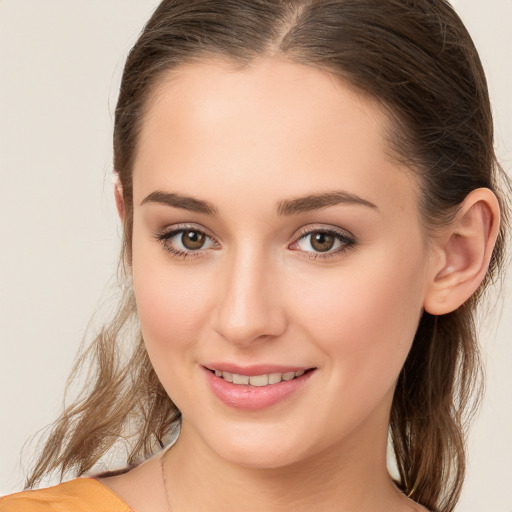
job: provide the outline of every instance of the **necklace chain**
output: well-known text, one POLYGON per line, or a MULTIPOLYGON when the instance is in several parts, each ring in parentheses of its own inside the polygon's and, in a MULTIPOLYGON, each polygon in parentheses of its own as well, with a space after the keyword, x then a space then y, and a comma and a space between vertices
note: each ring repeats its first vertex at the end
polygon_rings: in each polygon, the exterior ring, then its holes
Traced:
MULTIPOLYGON (((171 446, 167 447, 160 460, 161 473, 163 486, 166 498, 167 506, 167 512, 171 512, 171 508, 168 490, 167 476, 166 473, 165 463, 173 443, 172 442, 171 446)), ((409 501, 413 501, 410 496, 415 492, 416 488, 414 486, 413 489, 408 495, 403 494, 409 501)))
POLYGON ((165 463, 167 456, 170 451, 171 446, 166 449, 164 453, 161 457, 160 461, 162 480, 163 485, 167 503, 167 512, 171 512, 171 508, 169 496, 168 491, 168 487, 167 480, 166 476, 165 463))

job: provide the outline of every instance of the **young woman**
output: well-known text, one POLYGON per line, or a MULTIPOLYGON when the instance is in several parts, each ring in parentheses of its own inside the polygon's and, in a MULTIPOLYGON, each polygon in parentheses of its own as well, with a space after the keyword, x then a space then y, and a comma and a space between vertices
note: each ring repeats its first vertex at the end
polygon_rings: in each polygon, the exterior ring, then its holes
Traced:
POLYGON ((124 229, 123 260, 128 283, 125 299, 112 323, 101 332, 80 363, 95 362, 95 379, 81 400, 67 409, 57 423, 28 483, 30 487, 51 470, 84 475, 122 437, 129 441, 128 470, 78 479, 52 488, 13 495, 0 501, 0 511, 78 510, 155 512, 256 510, 389 511, 453 511, 464 476, 464 423, 479 370, 474 325, 475 308, 487 284, 498 274, 502 258, 506 209, 498 188, 499 168, 493 153, 492 119, 483 71, 470 37, 452 8, 442 0, 205 1, 162 1, 128 57, 117 104, 114 136, 115 198, 124 229), (396 461, 396 477, 391 478, 386 457, 389 437, 396 461))

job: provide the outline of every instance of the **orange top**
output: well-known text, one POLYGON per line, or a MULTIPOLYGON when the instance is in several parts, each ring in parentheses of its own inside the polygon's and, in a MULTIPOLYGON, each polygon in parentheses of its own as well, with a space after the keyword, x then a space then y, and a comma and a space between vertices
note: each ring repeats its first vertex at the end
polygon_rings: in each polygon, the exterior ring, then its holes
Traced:
POLYGON ((80 478, 44 489, 24 491, 0 498, 0 512, 135 512, 124 501, 105 485, 92 478, 80 478))

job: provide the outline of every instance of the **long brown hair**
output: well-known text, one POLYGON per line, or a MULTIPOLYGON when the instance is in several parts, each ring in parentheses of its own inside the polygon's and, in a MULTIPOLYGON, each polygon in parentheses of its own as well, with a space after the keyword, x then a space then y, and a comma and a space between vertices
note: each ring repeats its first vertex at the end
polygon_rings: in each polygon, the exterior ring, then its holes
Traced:
MULTIPOLYGON (((418 174, 422 193, 420 206, 426 234, 449 220, 469 192, 483 186, 496 192, 506 219, 506 206, 498 193, 500 170, 493 149, 493 125, 485 76, 475 46, 458 16, 446 0, 163 0, 151 18, 127 58, 116 111, 114 135, 114 166, 122 185, 125 206, 123 260, 129 264, 131 256, 132 216, 132 171, 137 152, 139 134, 150 97, 162 76, 184 63, 216 56, 231 60, 243 67, 259 56, 273 56, 327 70, 386 108, 394 128, 389 135, 390 154, 418 174)), ((475 309, 485 287, 498 274, 503 257, 504 221, 486 278, 479 291, 455 312, 441 316, 423 315, 410 352, 398 380, 391 411, 390 434, 399 475, 396 483, 404 492, 431 510, 452 511, 459 497, 465 470, 465 424, 478 400, 480 367, 475 328, 475 309)), ((121 438, 129 444, 127 463, 135 462, 156 452, 179 423, 180 414, 162 387, 148 359, 137 322, 136 307, 130 287, 126 286, 124 299, 112 323, 104 327, 78 362, 75 371, 82 367, 92 367, 90 387, 60 416, 26 485, 33 486, 44 474, 56 470, 84 474, 121 438)))

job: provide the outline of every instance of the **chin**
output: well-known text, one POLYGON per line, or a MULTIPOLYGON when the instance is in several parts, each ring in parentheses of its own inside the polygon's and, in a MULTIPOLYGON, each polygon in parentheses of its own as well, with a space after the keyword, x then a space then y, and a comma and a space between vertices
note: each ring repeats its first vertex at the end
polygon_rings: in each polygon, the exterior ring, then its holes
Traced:
POLYGON ((334 456, 334 461, 343 456, 347 448, 351 450, 352 441, 349 432, 341 432, 341 436, 337 437, 334 432, 330 432, 312 424, 311 427, 287 436, 273 439, 265 444, 254 446, 244 454, 241 450, 232 453, 238 456, 236 463, 246 467, 265 469, 290 468, 304 466, 305 462, 309 465, 314 465, 326 463, 331 464, 334 456))
POLYGON ((250 469, 262 470, 277 469, 293 465, 301 460, 296 451, 279 450, 274 447, 266 447, 262 449, 259 447, 246 448, 236 446, 232 447, 226 447, 226 451, 216 452, 225 460, 234 465, 250 469))
POLYGON ((257 469, 273 469, 291 465, 298 462, 306 457, 304 441, 293 435, 283 432, 275 432, 279 427, 273 428, 269 426, 253 425, 248 429, 238 424, 234 429, 210 431, 202 438, 215 454, 230 463, 242 467, 257 469))

